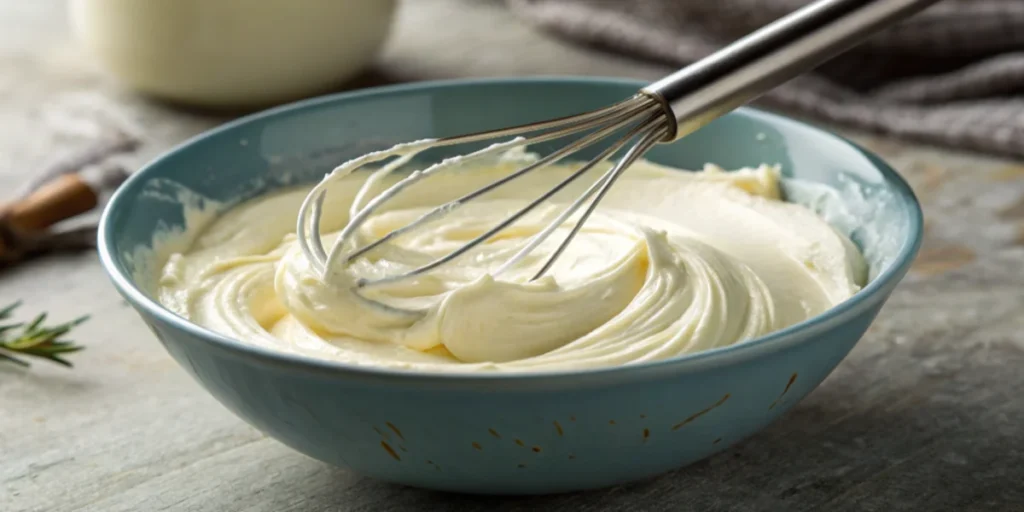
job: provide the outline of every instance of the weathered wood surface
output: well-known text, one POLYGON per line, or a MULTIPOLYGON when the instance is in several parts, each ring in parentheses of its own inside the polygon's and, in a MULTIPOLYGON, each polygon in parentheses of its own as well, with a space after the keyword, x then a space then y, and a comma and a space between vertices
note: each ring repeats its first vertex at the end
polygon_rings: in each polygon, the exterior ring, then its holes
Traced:
MULTIPOLYGON (((710 460, 645 483, 588 493, 529 499, 459 497, 385 485, 306 458, 255 431, 227 412, 181 371, 109 285, 93 253, 51 258, 0 275, 0 300, 24 299, 28 311, 49 311, 58 319, 94 315, 75 337, 89 347, 75 357, 72 371, 37 362, 30 371, 0 365, 0 510, 45 512, 146 510, 233 511, 458 509, 463 510, 920 510, 927 511, 1024 510, 1024 232, 1024 168, 1008 162, 853 135, 888 159, 910 179, 926 205, 928 236, 921 258, 864 340, 820 388, 770 429, 710 460)), ((140 126, 146 143, 128 162, 134 165, 224 118, 185 112, 143 100, 115 87, 70 42, 61 0, 0 3, 0 199, 61 149, 81 145, 105 126, 140 126)), ((359 83, 474 75, 574 73, 655 77, 664 70, 566 46, 504 18, 497 4, 451 0, 406 1, 392 42, 376 69, 359 83)))

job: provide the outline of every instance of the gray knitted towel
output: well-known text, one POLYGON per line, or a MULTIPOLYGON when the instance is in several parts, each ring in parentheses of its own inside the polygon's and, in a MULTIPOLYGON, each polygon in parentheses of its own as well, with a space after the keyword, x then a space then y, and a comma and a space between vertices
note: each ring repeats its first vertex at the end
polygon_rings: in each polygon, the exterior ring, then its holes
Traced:
MULTIPOLYGON (((1024 157, 1024 0, 945 0, 806 75, 775 89, 759 102, 764 105, 848 126, 948 146, 1024 157)), ((507 0, 512 9, 527 19, 565 37, 640 58, 658 61, 681 67, 809 2, 809 0, 507 0)))

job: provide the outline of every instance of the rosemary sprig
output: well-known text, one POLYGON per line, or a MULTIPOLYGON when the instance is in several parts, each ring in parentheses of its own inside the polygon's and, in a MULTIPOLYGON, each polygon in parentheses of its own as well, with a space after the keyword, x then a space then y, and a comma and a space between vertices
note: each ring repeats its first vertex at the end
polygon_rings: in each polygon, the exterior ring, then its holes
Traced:
POLYGON ((85 349, 71 341, 60 339, 78 325, 87 320, 87 315, 68 322, 50 327, 42 325, 48 316, 44 312, 26 325, 22 323, 2 324, 4 320, 10 319, 16 309, 21 305, 20 300, 0 310, 0 361, 8 361, 24 366, 29 366, 28 362, 13 355, 30 356, 48 360, 69 367, 73 365, 62 357, 62 355, 85 349))

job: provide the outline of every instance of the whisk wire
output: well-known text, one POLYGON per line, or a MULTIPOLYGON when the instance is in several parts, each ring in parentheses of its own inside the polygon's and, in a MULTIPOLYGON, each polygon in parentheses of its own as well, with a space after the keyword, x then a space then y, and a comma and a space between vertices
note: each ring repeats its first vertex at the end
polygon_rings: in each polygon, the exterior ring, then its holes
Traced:
POLYGON ((415 171, 383 191, 366 204, 358 213, 350 218, 349 222, 336 239, 329 252, 325 264, 326 269, 333 268, 341 250, 356 231, 360 227, 374 214, 379 207, 396 196, 409 186, 441 170, 446 169, 458 162, 492 154, 522 144, 521 138, 517 138, 510 141, 494 144, 467 155, 447 159, 419 171, 415 171))
POLYGON ((335 268, 346 246, 360 227, 384 204, 413 184, 435 173, 449 169, 468 160, 494 154, 518 146, 535 144, 558 139, 577 133, 596 130, 566 147, 523 169, 465 197, 441 206, 426 214, 427 218, 417 220, 411 225, 392 232, 346 256, 344 260, 349 261, 426 222, 535 169, 564 157, 596 142, 620 128, 639 121, 657 110, 658 104, 645 95, 639 94, 617 104, 588 113, 532 124, 455 137, 419 141, 376 152, 342 164, 313 189, 300 208, 297 229, 299 244, 314 270, 326 279, 329 269, 335 268), (346 175, 368 164, 398 156, 373 174, 356 195, 348 223, 334 241, 329 250, 325 249, 320 233, 320 220, 328 182, 346 175), (538 131, 544 132, 526 137, 518 136, 512 140, 496 143, 466 155, 448 158, 418 171, 413 172, 362 204, 375 182, 398 167, 407 163, 425 149, 473 142, 538 131))
POLYGON ((596 193, 595 201, 534 279, 546 272, 576 234, 610 185, 622 171, 665 134, 669 119, 661 114, 661 104, 643 94, 638 94, 617 104, 585 114, 469 135, 419 141, 372 153, 342 164, 315 186, 301 206, 297 223, 298 243, 314 271, 327 280, 341 258, 346 264, 399 236, 453 211, 465 204, 514 180, 599 142, 623 129, 628 131, 566 178, 495 226, 454 250, 425 264, 403 273, 376 279, 360 279, 355 286, 362 287, 390 283, 423 274, 450 262, 497 235, 628 144, 630 140, 639 137, 622 158, 554 221, 537 234, 519 251, 499 268, 497 274, 516 264, 537 247, 596 193), (469 160, 491 155, 519 146, 528 146, 561 138, 582 132, 589 132, 559 149, 497 180, 428 211, 411 222, 343 255, 344 250, 363 224, 386 203, 414 184, 436 173, 453 168, 469 160), (369 164, 396 157, 371 175, 353 199, 348 222, 327 250, 320 233, 323 208, 329 182, 349 174, 369 164), (426 149, 488 140, 515 135, 511 140, 495 143, 465 155, 447 158, 408 175, 371 197, 375 185, 426 149))
MULTIPOLYGON (((636 146, 635 144, 621 159, 585 190, 582 194, 543 229, 533 236, 528 243, 491 274, 496 276, 503 273, 517 264, 547 239, 573 215, 598 189, 607 179, 621 167, 622 162, 631 155, 636 146)), ((660 118, 653 118, 635 127, 631 131, 615 142, 601 154, 588 162, 579 170, 555 187, 562 188, 623 147, 636 136, 641 135, 641 142, 653 132, 658 130, 660 118)), ((530 281, 540 278, 547 269, 545 268, 533 277, 530 281)), ((572 232, 568 236, 569 241, 576 234, 572 232)), ((624 164, 628 166, 636 158, 624 164)), ((545 267, 550 267, 551 260, 545 267)), ((665 134, 663 129, 659 134, 665 134)))
MULTIPOLYGON (((591 145, 621 129, 621 125, 617 124, 594 132, 504 177, 460 197, 432 209, 411 222, 352 252, 346 257, 349 262, 385 243, 428 222, 453 211, 472 200, 496 189, 543 166, 559 161, 568 155, 591 145)), ((612 118, 612 122, 632 123, 656 107, 652 105, 644 109, 631 110, 612 118)), ((550 197, 569 183, 563 182, 544 195, 537 201, 532 202, 528 208, 532 210, 537 204, 550 197)), ((523 209, 509 220, 516 221, 529 210, 523 209)), ((487 232, 483 241, 497 233, 487 232)), ((513 222, 502 223, 500 230, 513 222)), ((611 152, 605 151, 601 154, 606 157, 611 152)), ((587 171, 592 165, 584 167, 587 171)), ((631 138, 636 132, 630 132, 631 138)), ((574 174, 572 180, 579 176, 574 174)), ((471 244, 480 243, 475 240, 471 244)))
MULTIPOLYGON (((581 216, 574 224, 564 240, 552 254, 538 272, 532 277, 531 281, 538 279, 544 275, 561 255, 575 237, 615 182, 628 167, 638 159, 668 133, 668 128, 663 125, 649 129, 642 138, 628 150, 626 154, 617 163, 601 180, 601 184, 596 196, 581 216)), ((583 204, 589 194, 585 193, 565 211, 570 215, 583 204)), ((559 225, 557 220, 550 225, 559 225)))
POLYGON ((365 164, 385 159, 395 155, 400 157, 390 164, 397 166, 405 162, 430 142, 428 141, 416 141, 418 142, 401 144, 385 150, 369 153, 340 166, 323 178, 308 194, 299 208, 296 230, 298 245, 314 270, 323 277, 325 273, 325 265, 328 255, 324 249, 320 235, 320 222, 322 215, 322 208, 327 185, 332 181, 350 173, 365 164))
POLYGON ((594 122, 628 109, 643 105, 654 104, 653 99, 644 94, 637 94, 625 100, 593 111, 542 121, 480 132, 472 134, 441 138, 435 140, 435 147, 469 143, 555 128, 559 128, 559 132, 566 131, 552 138, 557 138, 580 131, 572 128, 582 124, 594 125, 594 122))
MULTIPOLYGON (((357 281, 357 288, 390 283, 425 273, 450 262, 504 230, 589 171, 596 165, 621 148, 639 134, 649 134, 657 128, 657 120, 651 120, 635 127, 569 176, 498 224, 447 254, 421 266, 399 275, 370 280, 364 279, 357 281)), ((563 213, 536 236, 521 250, 508 262, 502 265, 496 275, 509 268, 533 250, 572 214, 584 202, 579 200, 571 206, 568 214, 563 213)), ((583 200, 592 196, 596 187, 592 185, 590 190, 582 196, 583 200)), ((606 174, 597 184, 608 179, 606 174)), ((631 151, 636 149, 635 145, 631 151)))
MULTIPOLYGON (((376 198, 352 216, 348 228, 338 238, 343 244, 357 227, 383 203, 399 193, 403 189, 435 173, 467 160, 495 153, 512 146, 535 144, 553 140, 598 127, 605 124, 619 122, 656 108, 652 102, 645 103, 636 98, 631 99, 608 108, 600 115, 582 115, 583 119, 563 118, 562 123, 571 123, 557 130, 530 138, 516 139, 503 143, 499 143, 466 155, 446 159, 423 170, 414 173, 380 193, 376 198)), ((500 180, 478 191, 473 197, 486 193, 540 166, 556 160, 599 139, 600 137, 590 136, 546 157, 528 168, 500 180)), ((434 147, 473 142, 531 131, 537 131, 544 128, 523 126, 497 130, 480 134, 440 139, 434 147)), ((557 123, 553 121, 541 123, 548 128, 557 123)), ((603 129, 602 134, 606 135, 610 132, 603 129)), ((458 200, 444 205, 449 207, 458 200)), ((445 212, 442 206, 439 210, 445 212)))
MULTIPOLYGON (((303 218, 303 211, 300 209, 299 224, 299 241, 306 240, 311 246, 312 251, 317 257, 316 263, 328 261, 328 255, 323 246, 322 239, 319 235, 323 204, 326 197, 326 192, 322 191, 316 195, 310 210, 309 231, 316 235, 308 238, 302 229, 305 225, 303 218)), ((407 163, 415 153, 411 153, 397 158, 383 167, 381 176, 385 175, 407 163)), ((363 187, 353 201, 353 208, 365 201, 365 195, 370 187, 363 187)), ((373 177, 379 175, 375 173, 368 181, 372 181, 373 177)))

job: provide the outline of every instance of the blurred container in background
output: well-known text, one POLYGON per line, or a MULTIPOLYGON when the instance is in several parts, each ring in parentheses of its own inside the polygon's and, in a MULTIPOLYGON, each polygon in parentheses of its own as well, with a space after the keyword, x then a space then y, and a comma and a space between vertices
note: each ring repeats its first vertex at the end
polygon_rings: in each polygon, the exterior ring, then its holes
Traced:
POLYGON ((388 36, 397 0, 71 0, 70 11, 72 27, 80 41, 121 81, 142 92, 176 102, 215 108, 257 108, 324 92, 359 73, 373 59, 388 36))

